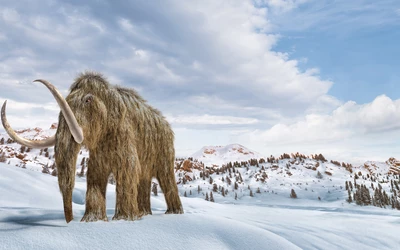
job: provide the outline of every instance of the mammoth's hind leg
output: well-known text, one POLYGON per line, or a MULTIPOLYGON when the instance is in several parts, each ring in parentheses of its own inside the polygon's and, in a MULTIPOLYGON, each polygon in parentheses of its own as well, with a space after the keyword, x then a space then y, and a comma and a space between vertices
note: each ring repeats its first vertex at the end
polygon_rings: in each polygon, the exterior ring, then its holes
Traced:
POLYGON ((146 176, 146 178, 142 178, 139 180, 138 189, 138 207, 140 214, 145 215, 152 214, 151 207, 150 199, 151 193, 150 195, 151 185, 151 177, 147 178, 146 176))
POLYGON ((107 221, 108 219, 106 213, 106 190, 110 171, 106 169, 100 164, 96 164, 96 161, 93 156, 89 161, 87 173, 87 182, 86 203, 86 207, 84 217, 80 220, 85 222, 96 221, 100 220, 107 221))
POLYGON ((173 166, 173 162, 171 166, 171 167, 162 171, 158 172, 157 178, 159 182, 161 188, 164 194, 167 205, 167 209, 166 214, 182 214, 184 213, 175 179, 174 171, 173 166))

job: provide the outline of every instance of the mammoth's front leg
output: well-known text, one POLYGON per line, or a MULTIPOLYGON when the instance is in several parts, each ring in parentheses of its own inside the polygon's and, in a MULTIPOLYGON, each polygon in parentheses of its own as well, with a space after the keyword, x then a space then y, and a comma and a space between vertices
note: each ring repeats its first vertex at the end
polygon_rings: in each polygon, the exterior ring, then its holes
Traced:
POLYGON ((139 219, 142 215, 138 209, 138 205, 137 201, 138 193, 137 184, 139 180, 140 169, 140 165, 137 157, 135 153, 135 156, 131 158, 125 159, 119 159, 114 163, 121 163, 115 165, 115 169, 114 173, 116 180, 116 203, 115 214, 112 220, 134 220, 139 219))
POLYGON ((85 222, 96 221, 100 220, 107 221, 108 219, 106 213, 106 190, 110 171, 101 160, 102 159, 97 158, 95 154, 91 154, 88 165, 87 176, 86 206, 85 213, 81 221, 87 221, 85 222))

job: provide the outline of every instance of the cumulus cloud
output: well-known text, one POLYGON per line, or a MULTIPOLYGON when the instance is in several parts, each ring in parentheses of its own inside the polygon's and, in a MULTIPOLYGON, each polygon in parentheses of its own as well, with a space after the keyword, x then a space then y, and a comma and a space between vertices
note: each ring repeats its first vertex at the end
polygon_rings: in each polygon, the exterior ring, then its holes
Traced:
MULTIPOLYGON (((313 10, 303 20, 294 10, 312 1, 298 0, 207 0, 185 1, 172 0, 162 1, 90 1, 83 4, 79 1, 42 0, 34 2, 23 0, 2 3, 0 15, 0 101, 9 99, 8 113, 11 121, 29 126, 34 121, 41 123, 47 120, 49 125, 57 120, 58 110, 50 93, 41 85, 31 81, 38 78, 50 80, 65 96, 74 78, 79 72, 89 69, 100 71, 113 83, 135 88, 153 105, 167 115, 177 132, 177 150, 187 148, 179 133, 200 137, 196 133, 209 133, 208 139, 220 138, 221 144, 230 142, 282 144, 333 141, 358 135, 396 130, 398 126, 398 102, 382 95, 369 104, 344 103, 327 94, 333 83, 321 78, 318 68, 300 69, 301 61, 290 58, 290 54, 273 51, 280 39, 279 28, 295 20, 297 28, 313 27, 320 13, 313 10), (292 13, 294 18, 288 19, 287 13, 292 13)), ((327 14, 334 16, 339 12, 335 10, 327 14)))
MULTIPOLYGON (((271 28, 268 18, 266 7, 255 7, 251 1, 203 1, 185 2, 170 0, 144 3, 140 1, 130 3, 117 1, 112 3, 104 2, 91 2, 85 6, 78 5, 74 0, 64 4, 50 1, 43 1, 41 10, 29 3, 6 6, 2 13, 1 28, 5 31, 7 50, 8 60, 3 60, 4 74, 19 79, 32 79, 38 74, 52 78, 61 88, 66 89, 72 80, 71 76, 82 70, 89 68, 101 71, 125 85, 142 88, 151 100, 163 98, 165 102, 173 101, 174 94, 185 93, 185 101, 196 95, 216 95, 227 103, 233 101, 239 108, 252 106, 272 109, 278 106, 281 112, 291 113, 306 108, 317 98, 326 94, 333 83, 319 79, 318 72, 311 70, 303 72, 298 69, 296 60, 290 60, 286 54, 274 52, 272 48, 277 42, 278 36, 270 32, 271 28)), ((196 113, 201 113, 202 109, 196 109, 196 113)), ((270 5, 279 5, 277 1, 270 5)), ((214 110, 208 110, 212 115, 214 110)))
POLYGON ((250 135, 258 140, 262 140, 268 143, 280 144, 301 143, 315 143, 320 142, 325 143, 333 141, 339 141, 354 136, 362 136, 373 133, 396 130, 400 130, 400 100, 393 100, 384 95, 380 95, 373 102, 366 104, 358 104, 352 101, 347 102, 337 108, 330 115, 312 114, 306 115, 302 120, 289 124, 279 123, 264 131, 255 131, 250 135))

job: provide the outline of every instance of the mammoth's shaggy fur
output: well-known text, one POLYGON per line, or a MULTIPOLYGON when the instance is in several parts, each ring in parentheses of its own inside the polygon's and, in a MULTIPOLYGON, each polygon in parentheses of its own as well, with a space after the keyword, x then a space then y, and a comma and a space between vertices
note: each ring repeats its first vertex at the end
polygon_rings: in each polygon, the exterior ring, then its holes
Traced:
MULTIPOLYGON (((174 134, 169 124, 158 110, 152 107, 134 90, 112 85, 100 74, 87 71, 76 78, 66 99, 83 131, 84 139, 82 143, 89 150, 90 156, 87 173, 86 211, 81 221, 107 220, 105 197, 108 178, 112 172, 116 180, 116 205, 114 219, 123 219, 134 220, 145 214, 151 214, 150 201, 150 191, 151 181, 153 177, 157 179, 164 193, 167 206, 167 213, 183 213, 174 174, 174 134)), ((70 222, 72 214, 72 191, 74 184, 76 160, 81 146, 74 141, 62 114, 60 112, 59 125, 56 135, 55 155, 60 189, 63 195, 66 220, 70 222)))

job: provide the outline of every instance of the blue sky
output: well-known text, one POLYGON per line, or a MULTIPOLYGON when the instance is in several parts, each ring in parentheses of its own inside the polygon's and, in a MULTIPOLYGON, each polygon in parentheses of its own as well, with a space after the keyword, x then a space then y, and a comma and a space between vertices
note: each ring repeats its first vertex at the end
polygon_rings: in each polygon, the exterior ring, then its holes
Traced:
POLYGON ((400 1, 351 1, 308 1, 294 10, 279 15, 277 22, 277 29, 282 36, 276 47, 278 51, 289 52, 292 58, 307 58, 307 62, 301 64, 300 68, 305 69, 309 67, 319 67, 321 78, 333 80, 334 84, 328 93, 344 101, 352 100, 361 103, 368 103, 378 95, 385 94, 391 98, 397 99, 400 95, 400 90, 398 86, 400 78, 400 62, 397 57, 400 53, 398 42, 400 38, 400 1), (303 27, 298 27, 297 23, 308 23, 303 27), (315 19, 310 21, 310 16, 315 19))
POLYGON ((306 154, 322 153, 333 159, 352 162, 361 162, 365 160, 385 160, 392 156, 400 158, 400 126, 399 49, 396 43, 400 37, 400 2, 391 0, 378 1, 258 0, 138 1, 74 1, 42 0, 35 2, 21 0, 17 2, 1 1, 0 16, 0 101, 9 100, 7 109, 10 123, 15 127, 48 127, 57 120, 58 108, 50 93, 41 84, 31 82, 39 77, 51 81, 66 97, 69 88, 77 74, 85 70, 101 71, 111 83, 134 88, 155 107, 160 109, 173 126, 176 136, 176 150, 179 156, 189 155, 205 145, 223 145, 231 143, 240 143, 265 155, 299 152, 306 154))

